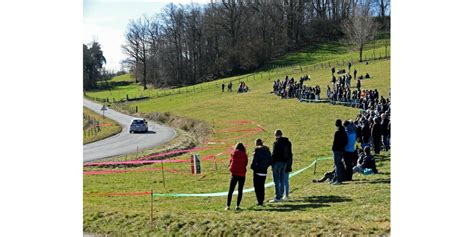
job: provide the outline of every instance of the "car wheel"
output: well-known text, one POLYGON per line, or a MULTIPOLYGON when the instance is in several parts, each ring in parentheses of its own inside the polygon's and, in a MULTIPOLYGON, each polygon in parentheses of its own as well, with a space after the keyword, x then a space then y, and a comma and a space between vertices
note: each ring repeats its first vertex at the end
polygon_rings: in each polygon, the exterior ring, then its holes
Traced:
POLYGON ((132 134, 135 132, 132 130, 129 132, 132 134))

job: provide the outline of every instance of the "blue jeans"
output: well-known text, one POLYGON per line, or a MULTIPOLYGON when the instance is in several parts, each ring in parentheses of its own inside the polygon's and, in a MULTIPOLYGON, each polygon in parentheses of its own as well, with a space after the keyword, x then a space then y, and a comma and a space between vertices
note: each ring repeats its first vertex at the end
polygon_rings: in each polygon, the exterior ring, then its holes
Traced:
POLYGON ((338 181, 341 182, 343 181, 344 167, 342 160, 343 158, 343 152, 341 151, 333 151, 334 156, 334 160, 335 172, 334 181, 338 181))
POLYGON ((286 164, 285 162, 275 162, 272 166, 273 179, 275 186, 275 199, 281 200, 280 199, 282 198, 284 189, 283 184, 285 174, 286 164))
POLYGON ((289 197, 289 172, 284 172, 283 184, 284 194, 287 197, 289 197))
POLYGON ((383 144, 386 151, 388 151, 390 147, 389 136, 390 135, 383 135, 382 140, 383 140, 383 144))

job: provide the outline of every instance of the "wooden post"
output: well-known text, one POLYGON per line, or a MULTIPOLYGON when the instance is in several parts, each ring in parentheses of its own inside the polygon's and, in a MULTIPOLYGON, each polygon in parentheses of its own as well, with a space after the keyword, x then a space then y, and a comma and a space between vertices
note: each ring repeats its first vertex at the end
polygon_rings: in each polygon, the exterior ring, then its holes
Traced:
POLYGON ((150 208, 150 230, 154 229, 153 228, 153 200, 154 202, 153 197, 153 189, 151 190, 150 199, 150 205, 151 203, 150 208))
POLYGON ((214 167, 215 171, 217 171, 217 167, 216 158, 214 155, 214 167))
POLYGON ((136 158, 135 159, 139 158, 138 157, 138 151, 139 147, 137 146, 136 154, 136 158))
POLYGON ((316 166, 317 162, 315 162, 314 167, 313 175, 315 175, 316 171, 316 166))
POLYGON ((161 160, 160 164, 161 162, 162 172, 162 178, 163 186, 165 189, 165 178, 164 173, 163 160, 161 160))
POLYGON ((138 106, 136 106, 136 113, 138 113, 138 106))

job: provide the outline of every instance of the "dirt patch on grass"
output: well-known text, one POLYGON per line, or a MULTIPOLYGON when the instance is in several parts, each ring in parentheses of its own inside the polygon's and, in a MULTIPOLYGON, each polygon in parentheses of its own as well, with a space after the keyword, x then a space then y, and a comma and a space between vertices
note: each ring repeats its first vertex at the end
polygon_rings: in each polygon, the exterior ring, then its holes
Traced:
POLYGON ((144 117, 150 120, 165 124, 172 127, 181 129, 192 136, 198 144, 202 144, 206 137, 212 133, 212 130, 209 124, 203 121, 178 116, 168 112, 160 113, 138 113, 139 116, 144 117))

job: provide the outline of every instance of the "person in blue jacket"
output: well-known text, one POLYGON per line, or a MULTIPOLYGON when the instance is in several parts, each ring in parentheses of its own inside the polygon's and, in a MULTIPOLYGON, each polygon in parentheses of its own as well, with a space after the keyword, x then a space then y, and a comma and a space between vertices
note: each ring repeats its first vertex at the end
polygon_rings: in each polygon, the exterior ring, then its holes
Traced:
POLYGON ((356 127, 352 121, 346 120, 343 124, 348 140, 346 145, 344 148, 343 160, 344 166, 344 181, 350 181, 352 180, 353 168, 356 164, 357 160, 357 154, 355 148, 356 141, 357 135, 356 127))

